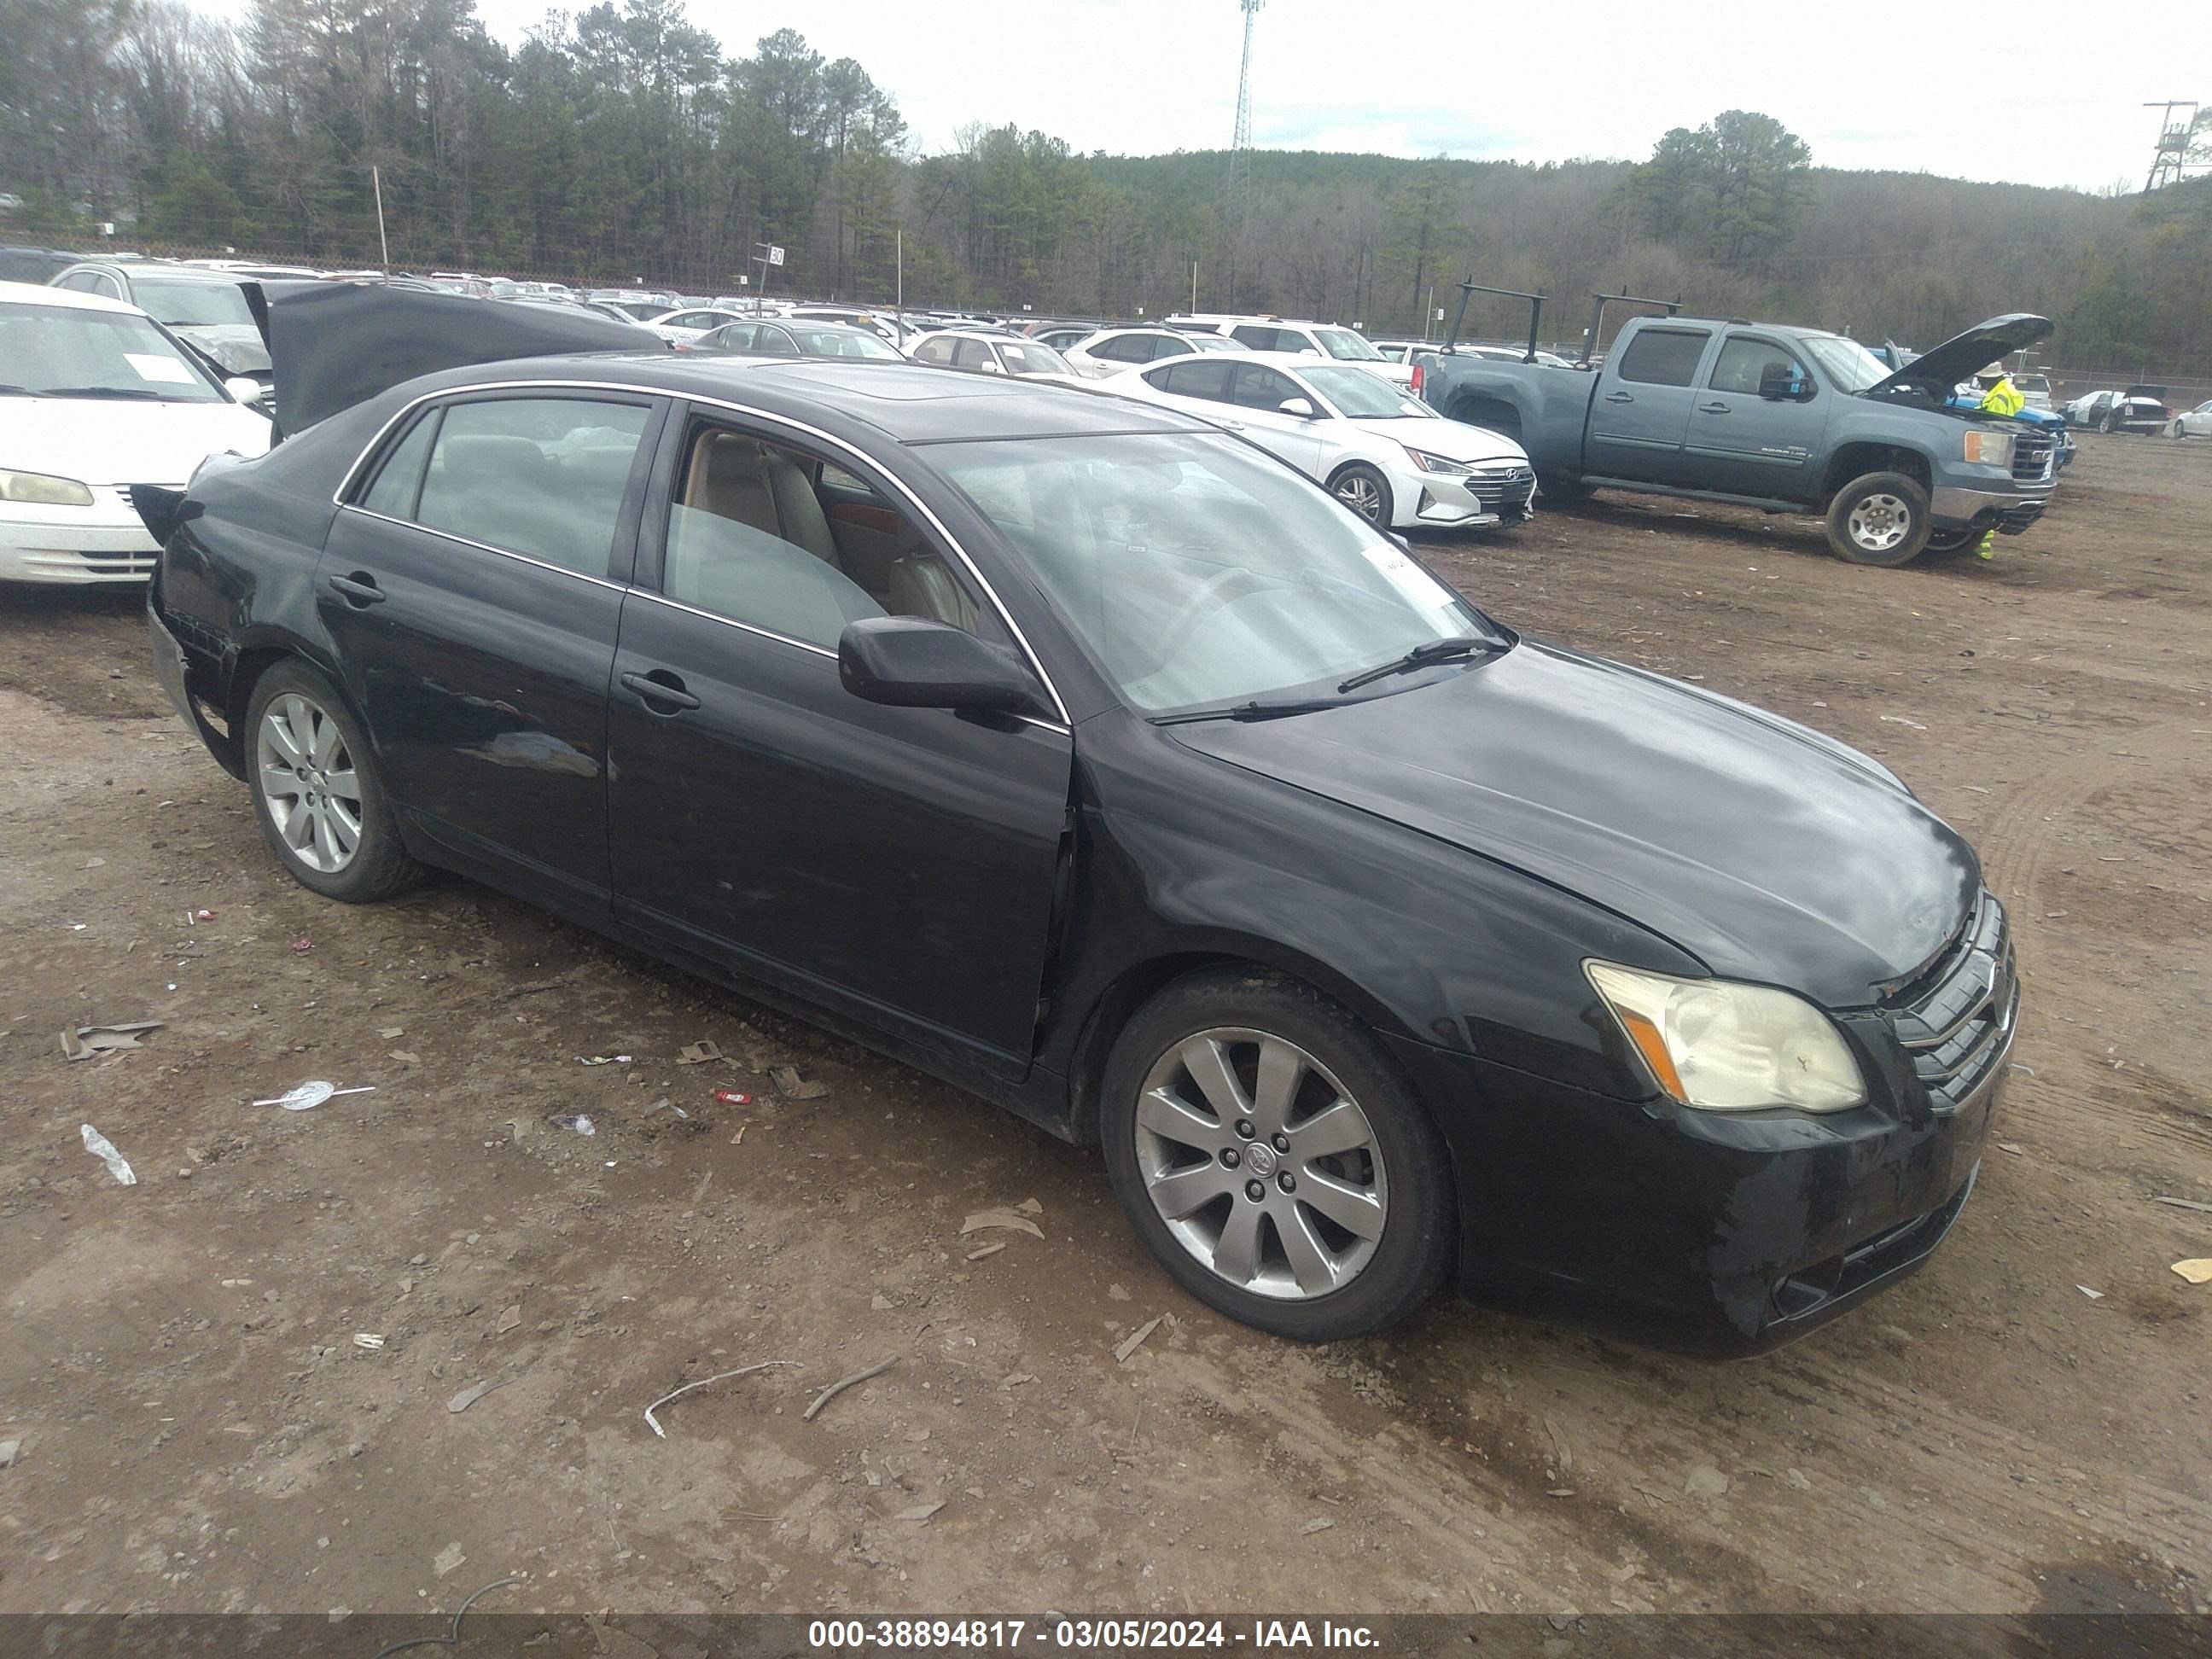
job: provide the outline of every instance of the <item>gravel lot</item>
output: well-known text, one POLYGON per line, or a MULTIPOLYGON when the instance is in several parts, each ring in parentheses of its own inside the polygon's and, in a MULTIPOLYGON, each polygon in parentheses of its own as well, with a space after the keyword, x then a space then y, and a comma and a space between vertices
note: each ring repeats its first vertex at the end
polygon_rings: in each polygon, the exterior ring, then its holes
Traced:
POLYGON ((1907 1285, 1790 1349, 1729 1367, 1679 1360, 1449 1302, 1382 1340, 1299 1350, 1218 1320, 1173 1290, 1118 1218, 1097 1158, 941 1085, 457 881, 376 909, 323 903, 280 874, 231 784, 161 701, 133 598, 0 594, 0 1435, 23 1445, 0 1478, 0 1610, 421 1611, 512 1572, 497 1605, 556 1610, 1079 1609, 2212 1611, 2211 1287, 2187 1285, 2168 1264, 2212 1253, 2212 1215, 2151 1200, 2212 1201, 2212 1039, 2202 1010, 2212 950, 2212 445, 2089 436, 2046 522, 1983 564, 1863 571, 1829 559, 1812 524, 1626 501, 1550 514, 1504 538, 1431 544, 1437 565, 1504 620, 1776 708, 1879 755, 1975 841, 2017 921, 2027 1001, 2015 1073, 1981 1184, 1946 1249, 1907 1285), (65 1063, 63 1026, 164 1019, 138 1051, 65 1063), (309 1077, 375 1088, 297 1115, 252 1103, 309 1077), (969 1212, 1035 1198, 1040 1232, 959 1233, 969 1212), (684 1382, 769 1359, 792 1363, 689 1394, 650 1431, 642 1408, 684 1382), (139 1173, 126 1189, 80 1146, 81 1122, 105 1131, 139 1173), (802 1419, 830 1381, 896 1354, 897 1365, 802 1419), (781 1103, 764 1068, 789 1063, 829 1092, 781 1103), (678 1066, 680 1046, 706 1037, 730 1060, 678 1066), (587 1113, 590 1139, 546 1121, 587 1113))

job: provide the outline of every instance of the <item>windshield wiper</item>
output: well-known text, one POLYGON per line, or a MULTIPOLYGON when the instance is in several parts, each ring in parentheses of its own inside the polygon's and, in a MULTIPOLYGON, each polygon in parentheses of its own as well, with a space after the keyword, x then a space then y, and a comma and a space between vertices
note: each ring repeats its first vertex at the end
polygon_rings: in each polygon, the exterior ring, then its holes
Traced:
POLYGON ((161 393, 143 388, 103 386, 64 386, 43 388, 34 394, 38 396, 163 400, 161 393))
POLYGON ((1393 675, 1468 655, 1491 653, 1501 648, 1496 641, 1473 635, 1456 635, 1432 641, 1416 647, 1401 657, 1349 678, 1337 686, 1340 695, 1393 675))
POLYGON ((1223 708, 1203 709, 1153 717, 1151 722, 1158 726, 1221 720, 1257 720, 1304 714, 1342 706, 1333 699, 1267 702, 1256 699, 1223 708))

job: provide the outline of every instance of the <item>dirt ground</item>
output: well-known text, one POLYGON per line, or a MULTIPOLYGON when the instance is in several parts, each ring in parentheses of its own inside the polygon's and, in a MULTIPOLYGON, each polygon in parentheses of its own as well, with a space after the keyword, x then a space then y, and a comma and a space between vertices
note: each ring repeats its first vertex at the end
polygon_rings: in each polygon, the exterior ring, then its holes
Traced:
POLYGON ((23 1443, 0 1477, 0 1610, 433 1610, 509 1573, 496 1605, 553 1610, 1384 1609, 1410 1612, 2212 1610, 2212 1294, 2168 1267, 2212 1253, 2212 1214, 2150 1200, 2212 1201, 2212 1024, 2204 1021, 2212 866, 2212 445, 2089 437, 2047 520, 1996 558, 1887 572, 1838 563, 1808 523, 1620 500, 1427 552, 1504 620, 1777 708, 1879 755, 1975 841, 2017 922, 2027 997, 2019 1062, 1978 1193, 1930 1267, 1864 1310, 1772 1356, 1724 1367, 1671 1358, 1452 1301, 1377 1340, 1299 1349, 1221 1321, 1176 1292, 1117 1216, 1098 1162, 971 1098, 457 881, 382 908, 326 904, 288 881, 258 842, 246 800, 162 702, 133 596, 0 596, 0 1439, 23 1443), (66 1063, 64 1025, 163 1019, 140 1050, 66 1063), (256 1103, 311 1077, 374 1088, 297 1114, 256 1103), (959 1235, 969 1212, 1035 1198, 1039 1231, 959 1235), (79 1125, 95 1124, 137 1168, 126 1188, 82 1148, 79 1125), (664 1407, 659 1440, 642 1409, 685 1382, 778 1360, 664 1407), (789 1062, 829 1091, 780 1103, 764 1067, 789 1062), (896 1354, 896 1367, 802 1417, 828 1382, 896 1354), (681 1067, 680 1046, 706 1037, 731 1060, 681 1067), (589 1115, 589 1139, 546 1120, 589 1115))

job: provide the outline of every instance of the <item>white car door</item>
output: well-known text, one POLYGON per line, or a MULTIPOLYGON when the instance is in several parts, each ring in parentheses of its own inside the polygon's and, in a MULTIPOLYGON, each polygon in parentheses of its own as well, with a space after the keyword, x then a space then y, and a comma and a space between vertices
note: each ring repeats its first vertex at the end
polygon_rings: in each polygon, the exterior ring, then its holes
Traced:
POLYGON ((1227 419, 1238 426, 1246 438, 1311 477, 1323 480, 1333 465, 1336 447, 1325 434, 1331 422, 1324 414, 1319 419, 1281 411, 1282 404, 1297 398, 1320 411, 1314 400, 1282 371, 1264 363, 1238 361, 1224 354, 1218 361, 1231 370, 1227 419))

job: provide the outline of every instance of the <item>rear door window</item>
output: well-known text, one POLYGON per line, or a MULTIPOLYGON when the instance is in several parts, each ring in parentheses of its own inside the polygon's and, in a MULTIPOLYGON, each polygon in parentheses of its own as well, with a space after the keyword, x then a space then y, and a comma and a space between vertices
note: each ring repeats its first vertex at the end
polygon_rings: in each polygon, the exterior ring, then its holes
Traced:
POLYGON ((1613 368, 1617 380, 1638 383, 1687 387, 1692 385, 1710 336, 1706 331, 1681 329, 1646 329, 1638 333, 1613 368))
MULTIPOLYGON (((447 405, 429 446, 416 510, 408 516, 420 526, 588 576, 606 579, 624 499, 652 409, 646 402, 548 397, 480 399, 447 405)), ((408 449, 404 441, 391 459, 397 466, 408 449)), ((385 481, 381 473, 369 493, 376 495, 385 481)))
POLYGON ((429 451, 441 411, 434 408, 420 414, 398 444, 391 447, 359 504, 364 508, 395 519, 411 521, 416 514, 429 451))
POLYGON ((1176 362, 1164 370, 1151 371, 1149 378, 1164 390, 1179 395, 1225 403, 1230 398, 1230 383, 1237 364, 1217 357, 1195 357, 1191 360, 1176 362))

